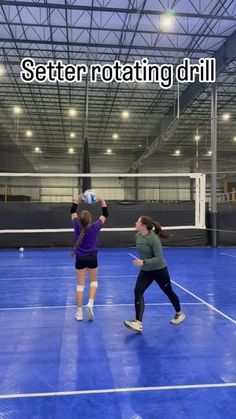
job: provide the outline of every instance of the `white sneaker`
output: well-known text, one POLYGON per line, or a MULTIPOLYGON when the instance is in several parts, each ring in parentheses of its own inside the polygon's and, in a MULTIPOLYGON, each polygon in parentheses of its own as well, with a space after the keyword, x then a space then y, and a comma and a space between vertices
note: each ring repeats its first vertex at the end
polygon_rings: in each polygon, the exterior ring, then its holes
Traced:
POLYGON ((82 307, 81 309, 77 309, 77 311, 74 316, 75 319, 79 321, 82 321, 83 319, 83 312, 82 307))
POLYGON ((179 314, 176 314, 174 318, 169 322, 172 324, 178 324, 184 321, 185 317, 185 314, 183 313, 179 314))
POLYGON ((136 321, 135 320, 131 321, 125 320, 124 323, 125 326, 130 329, 137 332, 141 333, 142 331, 142 325, 136 321))
POLYGON ((86 307, 87 311, 88 320, 93 321, 94 319, 94 315, 93 308, 92 306, 88 304, 86 307))

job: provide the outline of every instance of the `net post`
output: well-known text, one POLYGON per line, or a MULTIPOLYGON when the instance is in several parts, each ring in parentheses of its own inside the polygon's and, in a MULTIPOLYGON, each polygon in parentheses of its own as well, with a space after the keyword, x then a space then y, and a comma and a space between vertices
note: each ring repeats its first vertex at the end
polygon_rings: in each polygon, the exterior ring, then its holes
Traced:
POLYGON ((195 227, 198 228, 205 228, 205 209, 206 201, 205 197, 206 179, 206 175, 201 173, 195 173, 190 177, 195 178, 195 227))
POLYGON ((206 175, 201 173, 200 178, 200 215, 199 213, 200 217, 199 222, 200 226, 198 227, 203 228, 207 227, 206 226, 205 221, 206 214, 205 216, 206 206, 206 175))
POLYGON ((196 177, 195 178, 195 225, 198 229, 199 226, 200 214, 200 180, 198 176, 196 177))
POLYGON ((195 178, 195 224, 196 228, 205 228, 206 226, 205 218, 206 204, 206 175, 202 173, 196 173, 191 176, 191 177, 195 178))

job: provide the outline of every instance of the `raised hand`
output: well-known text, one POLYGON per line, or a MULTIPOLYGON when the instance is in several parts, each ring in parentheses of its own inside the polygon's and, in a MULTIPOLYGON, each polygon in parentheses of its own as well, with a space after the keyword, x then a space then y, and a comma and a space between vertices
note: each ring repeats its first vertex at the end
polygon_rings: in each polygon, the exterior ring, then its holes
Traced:
POLYGON ((78 204, 82 202, 83 198, 83 194, 81 193, 75 198, 74 198, 73 202, 76 204, 78 204))

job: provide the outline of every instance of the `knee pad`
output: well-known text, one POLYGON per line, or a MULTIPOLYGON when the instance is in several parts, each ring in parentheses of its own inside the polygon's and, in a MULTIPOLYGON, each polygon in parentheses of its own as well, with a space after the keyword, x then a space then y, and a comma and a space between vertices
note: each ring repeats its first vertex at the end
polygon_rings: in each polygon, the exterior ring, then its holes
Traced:
POLYGON ((97 289, 98 285, 98 281, 91 281, 90 283, 90 287, 96 287, 97 289))
POLYGON ((83 292, 84 290, 84 285, 77 285, 77 292, 83 292))

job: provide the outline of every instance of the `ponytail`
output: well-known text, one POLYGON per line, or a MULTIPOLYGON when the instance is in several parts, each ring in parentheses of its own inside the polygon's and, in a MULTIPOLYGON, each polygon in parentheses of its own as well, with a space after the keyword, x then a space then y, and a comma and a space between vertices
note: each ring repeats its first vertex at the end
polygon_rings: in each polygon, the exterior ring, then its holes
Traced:
POLYGON ((72 257, 76 255, 76 252, 80 245, 87 231, 88 226, 91 224, 92 220, 92 219, 91 215, 89 211, 83 210, 79 215, 79 219, 77 219, 77 222, 80 227, 81 227, 81 231, 77 240, 73 248, 73 250, 71 254, 72 257))
POLYGON ((87 227, 83 228, 82 228, 78 238, 74 246, 73 245, 73 249, 71 255, 73 258, 76 254, 76 252, 80 245, 87 230, 87 227))
POLYGON ((170 234, 164 231, 163 231, 161 226, 158 222, 152 221, 152 222, 154 229, 155 234, 156 234, 161 238, 163 238, 168 239, 170 236, 170 234))
POLYGON ((153 230, 153 226, 154 227, 154 231, 160 238, 164 238, 166 239, 170 237, 171 235, 168 233, 162 230, 162 229, 161 225, 157 222, 152 220, 150 217, 146 216, 141 216, 140 219, 141 219, 141 223, 144 224, 149 231, 153 230))

